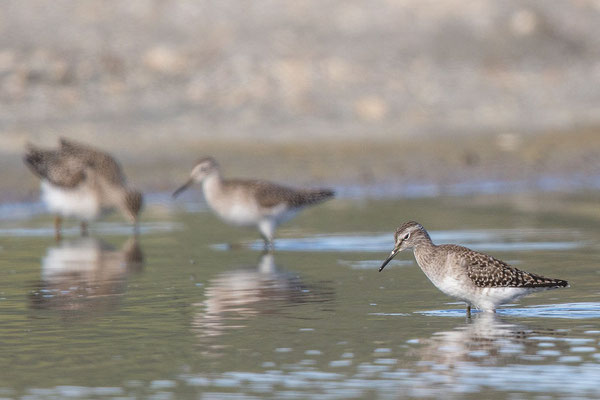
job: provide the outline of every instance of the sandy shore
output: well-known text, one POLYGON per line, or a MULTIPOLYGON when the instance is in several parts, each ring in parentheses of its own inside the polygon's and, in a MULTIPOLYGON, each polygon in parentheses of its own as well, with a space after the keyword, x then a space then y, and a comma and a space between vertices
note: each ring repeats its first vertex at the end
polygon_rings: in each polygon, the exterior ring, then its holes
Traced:
POLYGON ((242 3, 234 0, 185 2, 173 0, 151 0, 131 3, 114 0, 79 2, 71 0, 6 1, 3 5, 0 34, 0 202, 36 199, 37 182, 20 161, 26 140, 50 147, 62 135, 89 143, 113 153, 121 162, 130 180, 145 191, 169 191, 183 179, 196 158, 210 153, 221 161, 226 175, 259 177, 298 185, 334 185, 347 194, 401 196, 468 191, 577 190, 596 187, 600 170, 600 8, 596 0, 543 1, 446 0, 434 3, 417 0, 377 0, 373 3, 307 0, 299 3, 262 0, 242 3))

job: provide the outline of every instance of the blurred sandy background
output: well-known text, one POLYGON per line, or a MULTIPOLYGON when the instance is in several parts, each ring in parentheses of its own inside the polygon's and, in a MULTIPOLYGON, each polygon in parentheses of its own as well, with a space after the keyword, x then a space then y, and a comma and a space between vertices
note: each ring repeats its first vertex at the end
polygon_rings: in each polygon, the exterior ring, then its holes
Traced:
POLYGON ((146 191, 172 190, 187 174, 194 160, 209 153, 221 159, 226 175, 256 176, 290 183, 364 187, 363 194, 389 187, 400 196, 409 185, 424 185, 438 190, 458 186, 500 191, 513 181, 518 189, 571 190, 600 186, 600 0, 541 1, 389 0, 362 1, 330 0, 277 1, 273 0, 135 1, 104 0, 84 1, 3 1, 0 16, 0 200, 9 201, 36 199, 38 182, 19 161, 26 141, 52 146, 61 135, 99 146, 118 156, 131 180, 146 191))

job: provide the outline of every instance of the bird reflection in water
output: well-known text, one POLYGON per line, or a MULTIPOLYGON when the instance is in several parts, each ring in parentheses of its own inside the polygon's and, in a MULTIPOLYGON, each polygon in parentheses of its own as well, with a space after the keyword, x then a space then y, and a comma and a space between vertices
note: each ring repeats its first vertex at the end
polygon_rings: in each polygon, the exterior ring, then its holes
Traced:
POLYGON ((222 335, 228 330, 245 327, 245 321, 260 314, 276 314, 281 312, 285 307, 307 303, 326 302, 332 299, 334 293, 323 285, 313 286, 307 286, 297 274, 278 270, 272 252, 264 252, 261 257, 257 266, 250 269, 239 269, 222 273, 208 283, 205 290, 205 300, 201 303, 193 304, 201 309, 195 314, 192 324, 194 330, 202 341, 222 335))
POLYGON ((462 368, 469 365, 492 366, 500 366, 528 358, 535 359, 539 350, 538 341, 530 339, 535 336, 540 337, 561 336, 565 334, 549 329, 532 329, 521 325, 517 325, 504 322, 492 313, 479 313, 466 323, 452 330, 435 333, 430 339, 418 341, 426 346, 419 348, 419 353, 421 361, 420 366, 429 371, 434 371, 439 374, 454 376, 462 375, 462 368))
POLYGON ((113 309, 119 304, 119 297, 125 292, 127 275, 139 272, 143 269, 143 255, 136 236, 127 240, 119 250, 99 239, 91 237, 83 237, 73 240, 62 241, 59 245, 48 248, 41 264, 41 280, 35 284, 30 296, 31 307, 35 309, 51 309, 69 313, 81 311, 90 312, 100 312, 113 309))

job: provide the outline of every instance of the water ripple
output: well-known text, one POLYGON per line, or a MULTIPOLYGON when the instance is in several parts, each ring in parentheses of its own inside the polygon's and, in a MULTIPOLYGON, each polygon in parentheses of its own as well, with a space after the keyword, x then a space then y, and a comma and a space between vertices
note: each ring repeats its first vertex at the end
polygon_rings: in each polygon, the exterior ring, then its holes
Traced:
MULTIPOLYGON (((565 229, 548 230, 536 229, 516 229, 472 230, 458 230, 434 231, 430 232, 433 241, 437 243, 453 243, 465 245, 479 251, 493 251, 502 252, 551 250, 555 251, 574 250, 588 245, 579 232, 565 229)), ((389 252, 393 244, 393 237, 391 232, 379 233, 333 234, 325 234, 296 238, 278 238, 275 242, 275 249, 282 251, 340 252, 389 252)), ((264 246, 262 241, 257 240, 247 243, 248 247, 255 250, 262 250, 264 246)), ((220 244, 213 247, 222 250, 230 248, 226 245, 220 244)))
MULTIPOLYGON (((12 227, 0 228, 0 237, 53 237, 55 233, 54 228, 50 226, 44 227, 12 227)), ((125 235, 129 236, 133 233, 134 229, 131 225, 115 222, 99 222, 90 227, 90 232, 102 235, 125 235)), ((174 222, 160 221, 162 222, 144 222, 139 225, 139 233, 144 234, 150 234, 170 232, 182 230, 182 225, 174 222)), ((76 236, 80 235, 80 228, 77 226, 63 228, 61 231, 63 235, 70 236, 76 236)))
MULTIPOLYGON (((502 316, 521 317, 556 318, 573 319, 595 319, 600 318, 600 302, 580 302, 576 303, 552 304, 530 306, 518 308, 499 308, 496 313, 502 316)), ((436 310, 428 311, 418 311, 416 313, 428 316, 451 317, 465 317, 465 308, 461 309, 436 310)))

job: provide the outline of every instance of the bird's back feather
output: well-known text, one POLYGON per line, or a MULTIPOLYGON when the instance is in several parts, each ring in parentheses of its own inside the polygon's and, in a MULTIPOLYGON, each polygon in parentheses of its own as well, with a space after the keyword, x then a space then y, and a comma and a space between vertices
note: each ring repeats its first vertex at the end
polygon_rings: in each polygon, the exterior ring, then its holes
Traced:
POLYGON ((539 275, 523 271, 511 266, 506 263, 491 256, 471 250, 462 246, 452 245, 444 245, 447 249, 452 251, 460 257, 463 265, 466 269, 467 276, 477 287, 509 287, 534 288, 567 287, 569 282, 559 279, 547 278, 539 275))
POLYGON ((322 202, 334 196, 334 192, 328 189, 318 190, 301 190, 295 189, 269 182, 260 180, 249 180, 234 179, 224 181, 225 188, 230 188, 242 186, 249 188, 254 194, 258 203, 261 207, 268 208, 274 207, 281 204, 285 204, 292 208, 298 208, 322 202))
POLYGON ((95 149, 91 147, 74 141, 61 138, 60 141, 60 153, 78 159, 87 166, 93 168, 106 179, 111 183, 121 185, 125 184, 126 180, 120 165, 113 157, 106 153, 95 149))
POLYGON ((24 161, 37 176, 57 186, 64 188, 74 188, 86 179, 86 171, 90 168, 94 170, 96 174, 104 178, 110 183, 124 186, 125 178, 118 163, 109 155, 73 141, 62 138, 58 150, 48 150, 29 146, 28 150, 24 157, 24 161))

